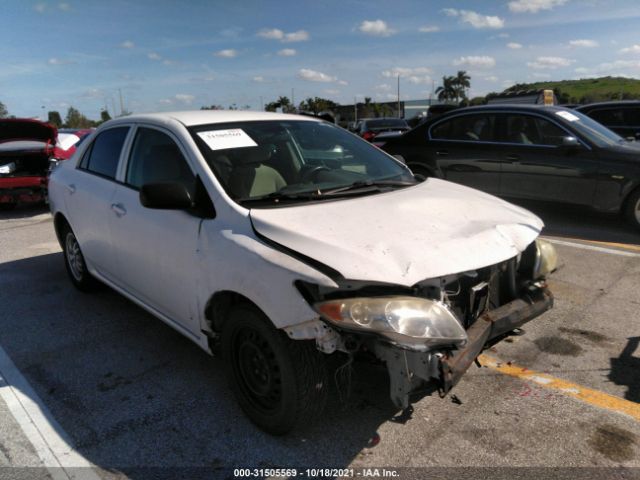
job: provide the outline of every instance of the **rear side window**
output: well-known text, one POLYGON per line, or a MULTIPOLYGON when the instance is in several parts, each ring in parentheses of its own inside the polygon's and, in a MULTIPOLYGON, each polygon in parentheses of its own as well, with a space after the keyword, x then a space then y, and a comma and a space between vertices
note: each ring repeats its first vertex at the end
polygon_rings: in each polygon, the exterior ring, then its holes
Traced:
POLYGON ((115 178, 120 155, 129 127, 120 127, 107 130, 99 134, 91 146, 90 150, 81 163, 80 167, 104 177, 113 179, 115 178))
POLYGON ((593 119, 606 126, 620 126, 625 125, 625 121, 623 117, 623 110, 619 109, 599 109, 593 111, 589 114, 593 119))
POLYGON ((475 141, 494 141, 494 136, 495 114, 476 114, 474 115, 468 115, 458 116, 435 125, 430 131, 430 138, 436 140, 452 140, 475 141))

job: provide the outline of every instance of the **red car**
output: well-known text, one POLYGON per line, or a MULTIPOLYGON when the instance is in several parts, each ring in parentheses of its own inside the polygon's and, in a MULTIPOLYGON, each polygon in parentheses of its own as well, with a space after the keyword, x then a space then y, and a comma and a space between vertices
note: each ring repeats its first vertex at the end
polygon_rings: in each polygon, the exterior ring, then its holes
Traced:
POLYGON ((5 210, 11 209, 19 203, 33 203, 46 201, 47 181, 50 159, 53 154, 58 130, 53 126, 33 119, 1 119, 0 124, 0 209, 5 210))
POLYGON ((53 155, 54 159, 59 161, 69 159, 75 153, 76 149, 89 134, 93 132, 96 128, 76 129, 64 128, 58 130, 58 134, 53 155))

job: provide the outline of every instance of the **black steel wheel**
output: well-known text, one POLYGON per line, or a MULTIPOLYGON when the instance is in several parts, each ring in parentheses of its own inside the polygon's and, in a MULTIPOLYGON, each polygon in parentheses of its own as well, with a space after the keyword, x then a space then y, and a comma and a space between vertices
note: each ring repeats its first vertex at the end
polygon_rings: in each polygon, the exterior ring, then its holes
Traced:
POLYGON ((232 309, 224 325, 221 339, 228 377, 237 400, 244 412, 258 427, 274 435, 282 435, 296 428, 301 420, 308 421, 319 416, 325 406, 328 387, 324 355, 315 348, 314 341, 293 341, 282 332, 273 327, 270 321, 255 307, 242 304, 232 309))

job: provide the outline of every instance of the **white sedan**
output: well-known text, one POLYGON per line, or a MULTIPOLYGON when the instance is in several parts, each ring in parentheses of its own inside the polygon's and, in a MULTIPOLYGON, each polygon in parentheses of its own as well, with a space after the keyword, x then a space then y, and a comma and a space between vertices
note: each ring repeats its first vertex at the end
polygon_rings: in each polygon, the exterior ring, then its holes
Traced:
POLYGON ((553 306, 544 278, 555 268, 556 256, 551 245, 537 239, 543 223, 530 213, 487 194, 433 178, 420 183, 405 165, 343 129, 310 117, 254 112, 199 111, 128 116, 105 123, 80 146, 73 158, 54 169, 49 182, 50 205, 69 277, 79 290, 89 291, 99 282, 109 285, 210 352, 220 348, 227 365, 228 377, 241 407, 253 422, 270 433, 282 434, 319 416, 331 384, 326 359, 331 354, 348 364, 356 353, 367 350, 388 366, 392 400, 399 409, 409 407, 409 395, 429 383, 446 392, 454 386, 486 344, 497 341, 553 306))

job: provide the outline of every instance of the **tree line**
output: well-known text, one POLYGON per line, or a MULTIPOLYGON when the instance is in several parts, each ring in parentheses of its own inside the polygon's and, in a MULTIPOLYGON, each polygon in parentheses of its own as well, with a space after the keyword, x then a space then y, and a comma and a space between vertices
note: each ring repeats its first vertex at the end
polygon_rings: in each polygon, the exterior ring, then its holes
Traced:
MULTIPOLYGON (((96 121, 88 118, 77 109, 71 106, 70 106, 67 111, 64 121, 58 111, 49 111, 47 115, 47 122, 57 128, 92 128, 97 126, 112 118, 107 110, 102 110, 100 120, 96 121)), ((0 102, 0 118, 16 118, 15 115, 10 115, 4 103, 0 102)))

